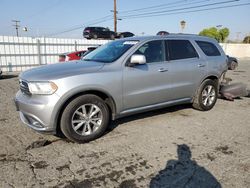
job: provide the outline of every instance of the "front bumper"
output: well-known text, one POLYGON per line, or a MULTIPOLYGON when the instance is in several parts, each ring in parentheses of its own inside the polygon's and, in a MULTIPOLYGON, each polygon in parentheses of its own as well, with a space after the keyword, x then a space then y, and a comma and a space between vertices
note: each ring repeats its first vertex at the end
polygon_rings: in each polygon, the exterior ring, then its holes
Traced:
POLYGON ((24 94, 20 91, 18 91, 14 100, 16 107, 17 111, 19 111, 21 121, 29 127, 39 132, 47 133, 50 134, 54 134, 56 131, 56 127, 54 124, 55 120, 52 118, 52 114, 55 106, 59 98, 56 94, 50 95, 39 95, 29 96, 25 94, 24 94))

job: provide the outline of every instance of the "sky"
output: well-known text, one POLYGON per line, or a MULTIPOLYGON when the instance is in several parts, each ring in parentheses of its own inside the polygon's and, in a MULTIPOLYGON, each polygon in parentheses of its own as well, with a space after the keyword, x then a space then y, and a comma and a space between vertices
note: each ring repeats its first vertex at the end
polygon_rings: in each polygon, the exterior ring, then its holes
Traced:
MULTIPOLYGON (((230 34, 229 38, 233 40, 237 39, 241 39, 248 34, 250 35, 250 0, 117 0, 118 22, 118 31, 129 31, 137 35, 155 35, 158 31, 163 30, 173 33, 177 33, 181 32, 180 21, 184 20, 187 24, 182 32, 196 34, 205 28, 218 26, 230 28, 230 34), (218 9, 198 11, 197 10, 219 7, 236 5, 248 3, 248 5, 218 9), (215 4, 212 6, 207 6, 210 4, 215 4)), ((19 32, 20 36, 30 36, 34 37, 39 36, 63 38, 83 38, 82 33, 85 26, 100 26, 107 27, 113 30, 114 26, 112 14, 114 0, 23 0, 0 0, 0 35, 17 35, 12 20, 19 20, 20 28, 19 32), (29 31, 26 32, 21 29, 26 26, 29 31)))

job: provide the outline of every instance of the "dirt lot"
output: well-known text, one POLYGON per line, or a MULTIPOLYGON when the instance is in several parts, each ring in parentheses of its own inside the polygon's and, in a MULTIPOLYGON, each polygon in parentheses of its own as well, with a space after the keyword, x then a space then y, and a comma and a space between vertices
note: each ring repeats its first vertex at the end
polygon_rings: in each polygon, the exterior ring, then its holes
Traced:
MULTIPOLYGON (((192 109, 190 105, 179 106, 124 118, 112 123, 113 129, 100 139, 86 144, 77 144, 49 135, 42 135, 33 131, 21 123, 12 101, 14 96, 18 89, 18 78, 7 74, 0 81, 0 182, 0 187, 124 187, 232 187, 250 187, 250 99, 246 97, 232 102, 220 99, 212 110, 208 112, 202 112, 192 109)), ((250 89, 250 61, 241 61, 237 70, 229 72, 228 76, 239 82, 245 82, 250 89)))

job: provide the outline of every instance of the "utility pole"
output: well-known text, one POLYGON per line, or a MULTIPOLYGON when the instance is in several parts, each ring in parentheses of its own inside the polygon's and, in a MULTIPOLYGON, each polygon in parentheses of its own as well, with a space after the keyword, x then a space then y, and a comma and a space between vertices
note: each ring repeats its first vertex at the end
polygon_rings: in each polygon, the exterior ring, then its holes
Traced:
POLYGON ((116 4, 116 0, 114 0, 114 32, 117 32, 117 11, 116 4))
POLYGON ((20 26, 19 23, 21 22, 17 20, 12 20, 12 22, 16 23, 12 26, 14 26, 16 30, 16 34, 18 38, 18 35, 19 37, 18 30, 20 26))
POLYGON ((114 10, 109 10, 114 13, 114 32, 117 32, 117 14, 118 12, 117 11, 116 0, 114 0, 114 10))

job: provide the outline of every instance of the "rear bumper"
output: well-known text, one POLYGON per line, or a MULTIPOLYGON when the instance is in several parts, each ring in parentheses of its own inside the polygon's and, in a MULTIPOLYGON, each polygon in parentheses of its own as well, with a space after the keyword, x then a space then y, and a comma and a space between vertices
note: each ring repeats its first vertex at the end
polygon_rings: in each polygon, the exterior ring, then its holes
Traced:
POLYGON ((56 126, 54 126, 55 119, 54 121, 52 118, 52 113, 54 109, 54 107, 59 98, 57 95, 41 96, 28 96, 19 91, 18 92, 14 100, 15 105, 17 110, 19 113, 21 121, 29 127, 35 130, 36 131, 44 133, 52 134, 56 133, 56 126))

